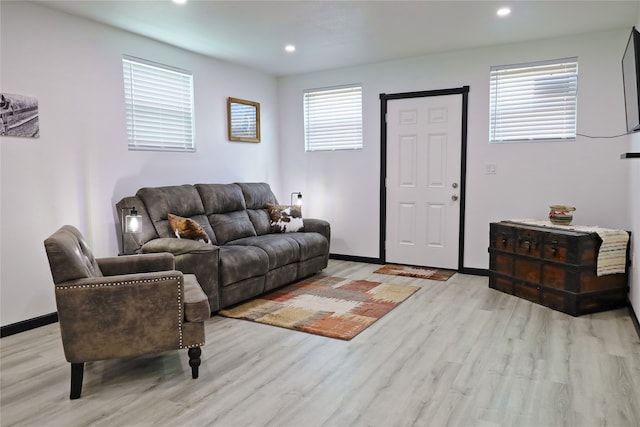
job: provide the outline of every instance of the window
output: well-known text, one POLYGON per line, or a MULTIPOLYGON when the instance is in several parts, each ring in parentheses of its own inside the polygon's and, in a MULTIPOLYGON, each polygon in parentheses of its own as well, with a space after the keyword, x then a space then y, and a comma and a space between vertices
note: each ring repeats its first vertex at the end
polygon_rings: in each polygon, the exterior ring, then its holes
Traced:
POLYGON ((123 56, 123 69, 129 150, 191 151, 195 151, 193 112, 193 78, 190 72, 127 56, 123 56))
POLYGON ((577 83, 578 69, 577 58, 566 59, 515 65, 490 67, 490 142, 519 142, 575 139, 576 133, 577 101, 577 83))
POLYGON ((304 91, 304 116, 305 150, 310 151, 354 149, 359 149, 363 148, 362 125, 362 88, 358 84, 349 86, 308 90, 304 91))

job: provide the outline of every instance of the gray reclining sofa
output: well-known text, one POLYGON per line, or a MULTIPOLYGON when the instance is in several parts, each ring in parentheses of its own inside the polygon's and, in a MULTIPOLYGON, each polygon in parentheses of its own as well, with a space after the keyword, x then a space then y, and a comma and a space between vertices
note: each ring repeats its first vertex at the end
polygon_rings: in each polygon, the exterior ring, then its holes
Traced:
POLYGON ((135 196, 125 197, 116 204, 117 214, 120 219, 121 209, 134 207, 142 218, 141 231, 137 233, 125 233, 123 254, 170 252, 175 256, 176 269, 186 273, 195 274, 203 290, 207 294, 212 312, 244 301, 276 288, 317 273, 327 266, 329 257, 330 225, 324 220, 303 218, 303 228, 295 232, 273 233, 271 225, 271 219, 266 207, 267 203, 277 204, 276 198, 267 183, 236 183, 232 184, 202 184, 144 188, 138 190, 135 196), (198 223, 208 236, 210 243, 176 237, 168 220, 169 214, 191 219, 198 223))

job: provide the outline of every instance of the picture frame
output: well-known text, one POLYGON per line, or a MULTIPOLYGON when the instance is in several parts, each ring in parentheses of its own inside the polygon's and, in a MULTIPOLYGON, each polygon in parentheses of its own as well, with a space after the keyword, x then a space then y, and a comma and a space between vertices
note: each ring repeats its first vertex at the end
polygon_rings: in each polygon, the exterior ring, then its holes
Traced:
POLYGON ((0 136, 9 136, 35 138, 39 138, 40 133, 39 124, 39 110, 37 98, 20 94, 15 94, 0 92, 0 136))
POLYGON ((227 101, 228 131, 228 139, 232 141, 260 143, 260 103, 237 98, 229 97, 227 101))

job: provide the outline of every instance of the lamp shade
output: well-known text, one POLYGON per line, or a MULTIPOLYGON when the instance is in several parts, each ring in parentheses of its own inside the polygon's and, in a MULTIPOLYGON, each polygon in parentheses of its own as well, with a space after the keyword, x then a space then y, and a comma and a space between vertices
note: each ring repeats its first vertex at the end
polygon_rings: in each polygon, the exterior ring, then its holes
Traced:
POLYGON ((129 213, 131 214, 126 215, 124 224, 125 232, 130 233, 137 233, 141 231, 141 217, 138 213, 134 206, 129 213))
POLYGON ((138 213, 135 207, 122 207, 121 210, 121 254, 126 254, 125 249, 124 238, 125 234, 135 233, 139 233, 142 229, 142 217, 138 213), (129 212, 126 216, 125 211, 129 212))
POLYGON ((302 206, 302 193, 300 192, 294 192, 292 193, 291 194, 291 205, 293 205, 302 206))

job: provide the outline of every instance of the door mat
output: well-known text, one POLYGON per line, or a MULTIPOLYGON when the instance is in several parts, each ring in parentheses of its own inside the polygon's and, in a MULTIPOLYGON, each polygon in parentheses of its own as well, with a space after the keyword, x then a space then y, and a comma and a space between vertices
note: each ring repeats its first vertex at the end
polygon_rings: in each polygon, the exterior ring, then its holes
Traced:
POLYGON ((447 280, 457 272, 457 271, 422 267, 414 267, 398 265, 393 265, 389 264, 382 267, 375 271, 373 273, 411 277, 418 278, 441 281, 445 281, 447 280))
POLYGON ((221 310, 219 314, 226 317, 241 319, 295 330, 337 339, 350 340, 400 304, 420 288, 416 286, 403 285, 365 280, 355 280, 319 274, 232 308, 221 310))

